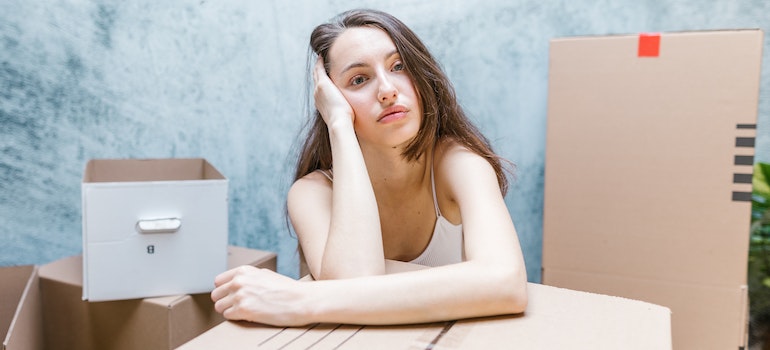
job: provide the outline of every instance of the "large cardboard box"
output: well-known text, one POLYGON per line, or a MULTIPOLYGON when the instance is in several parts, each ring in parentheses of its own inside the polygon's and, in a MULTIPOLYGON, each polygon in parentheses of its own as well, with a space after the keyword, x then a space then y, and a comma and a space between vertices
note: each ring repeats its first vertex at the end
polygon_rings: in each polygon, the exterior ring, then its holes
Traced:
POLYGON ((752 163, 756 126, 763 33, 757 29, 711 31, 555 39, 551 42, 545 179, 543 257, 543 284, 644 300, 671 308, 674 349, 736 349, 746 346, 747 300, 746 274, 749 237, 752 163))
POLYGON ((31 265, 0 268, 0 334, 3 340, 2 345, 2 350, 38 350, 43 349, 42 318, 40 307, 37 268, 31 265))
MULTIPOLYGON (((89 350, 118 349, 125 350, 172 349, 224 320, 215 310, 209 294, 180 295, 140 299, 98 302, 89 302, 81 300, 82 278, 82 260, 79 255, 56 261, 39 267, 40 302, 44 311, 42 328, 47 348, 89 350)), ((276 270, 276 254, 268 252, 229 246, 228 265, 232 267, 248 264, 263 268, 276 270)), ((213 279, 208 282, 213 286, 213 279)))
POLYGON ((634 300, 575 291, 537 284, 529 284, 529 303, 525 314, 482 318, 437 323, 394 326, 370 326, 327 324, 319 324, 294 328, 273 327, 247 322, 224 322, 181 346, 180 350, 237 349, 342 349, 431 349, 435 350, 462 349, 516 349, 539 350, 568 349, 576 350, 589 349, 665 350, 671 348, 670 310, 664 307, 634 300))
POLYGON ((204 159, 117 159, 113 160, 90 160, 85 168, 82 186, 83 272, 83 299, 94 301, 115 300, 157 296, 206 292, 212 290, 211 280, 226 267, 228 227, 228 180, 204 159))

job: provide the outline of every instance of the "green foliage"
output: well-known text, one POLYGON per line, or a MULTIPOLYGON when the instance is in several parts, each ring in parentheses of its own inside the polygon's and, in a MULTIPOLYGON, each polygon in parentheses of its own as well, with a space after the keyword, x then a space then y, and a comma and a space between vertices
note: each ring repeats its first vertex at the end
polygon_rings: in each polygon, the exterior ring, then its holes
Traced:
POLYGON ((750 306, 751 332, 752 338, 767 339, 767 331, 770 324, 770 182, 770 164, 764 163, 757 163, 754 168, 753 178, 751 227, 748 275, 750 306))

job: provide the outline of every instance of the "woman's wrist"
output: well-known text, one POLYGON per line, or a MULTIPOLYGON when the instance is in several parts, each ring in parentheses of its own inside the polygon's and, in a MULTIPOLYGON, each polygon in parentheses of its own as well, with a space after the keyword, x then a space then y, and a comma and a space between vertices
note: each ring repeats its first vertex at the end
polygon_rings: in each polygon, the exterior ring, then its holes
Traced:
POLYGON ((323 282, 315 281, 312 278, 306 281, 300 281, 301 285, 301 297, 298 301, 297 305, 303 320, 307 321, 308 324, 322 322, 326 319, 324 310, 327 306, 326 305, 334 297, 324 297, 321 295, 323 292, 323 288, 319 288, 323 282))
POLYGON ((337 118, 328 124, 327 125, 328 129, 331 137, 332 136, 344 134, 351 133, 355 133, 352 119, 348 118, 337 118))

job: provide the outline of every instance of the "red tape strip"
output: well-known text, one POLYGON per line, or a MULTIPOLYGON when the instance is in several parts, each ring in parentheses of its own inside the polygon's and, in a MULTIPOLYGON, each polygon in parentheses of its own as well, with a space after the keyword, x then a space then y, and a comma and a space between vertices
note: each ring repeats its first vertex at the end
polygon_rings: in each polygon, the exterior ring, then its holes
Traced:
POLYGON ((660 49, 660 33, 643 33, 639 35, 638 52, 638 57, 658 57, 660 49))

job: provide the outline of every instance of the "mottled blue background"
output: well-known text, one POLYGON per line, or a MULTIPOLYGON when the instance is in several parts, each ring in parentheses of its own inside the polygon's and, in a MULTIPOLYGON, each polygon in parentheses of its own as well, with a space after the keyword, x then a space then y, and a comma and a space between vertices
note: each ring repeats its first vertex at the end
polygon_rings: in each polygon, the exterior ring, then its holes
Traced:
MULTIPOLYGON (((549 39, 565 36, 758 27, 770 33, 770 2, 765 0, 529 1, 355 1, 181 1, 50 1, 2 0, 0 19, 0 265, 43 263, 81 252, 80 185, 84 164, 91 158, 205 157, 230 179, 230 243, 279 252, 279 271, 296 277, 297 271, 296 241, 287 232, 283 205, 293 169, 293 148, 304 118, 308 35, 314 26, 351 7, 374 7, 391 12, 413 28, 439 58, 456 87, 459 99, 501 154, 518 164, 518 177, 506 199, 520 234, 531 282, 540 280, 543 185, 549 39)), ((756 160, 770 162, 770 60, 766 54, 763 70, 756 160)))

